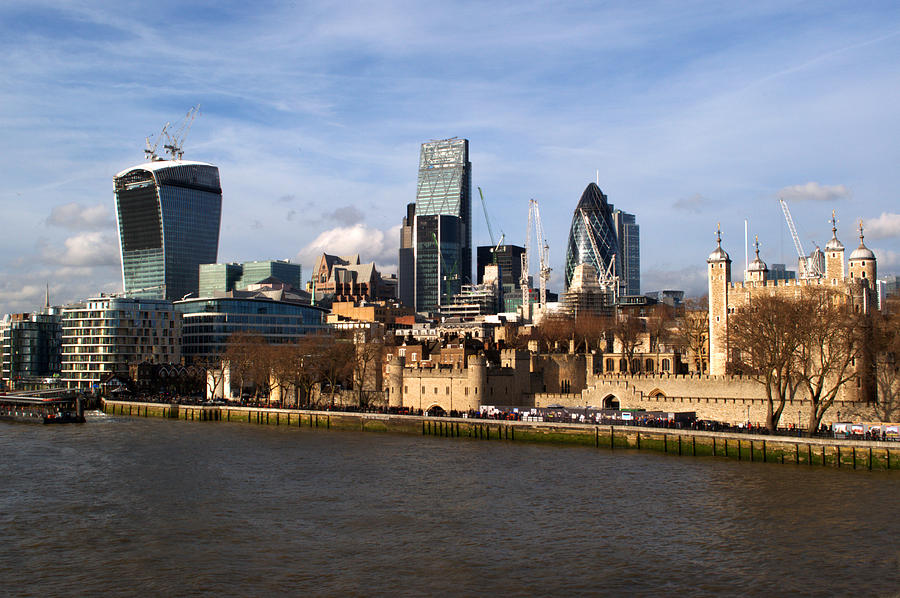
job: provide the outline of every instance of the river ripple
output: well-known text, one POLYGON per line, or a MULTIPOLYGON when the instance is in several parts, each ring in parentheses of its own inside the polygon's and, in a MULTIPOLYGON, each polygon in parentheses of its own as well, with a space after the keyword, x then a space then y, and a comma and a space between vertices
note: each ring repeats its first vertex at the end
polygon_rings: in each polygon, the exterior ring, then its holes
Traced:
POLYGON ((113 417, 95 413, 84 426, 0 425, 0 593, 19 596, 74 595, 477 595, 664 595, 817 596, 865 594, 896 596, 900 582, 900 474, 672 457, 658 454, 427 437, 113 417))

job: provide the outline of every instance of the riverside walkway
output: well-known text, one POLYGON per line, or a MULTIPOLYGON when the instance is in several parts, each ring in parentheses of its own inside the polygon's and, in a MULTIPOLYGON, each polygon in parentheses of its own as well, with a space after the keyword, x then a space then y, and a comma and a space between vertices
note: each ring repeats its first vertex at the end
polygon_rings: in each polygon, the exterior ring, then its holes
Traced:
POLYGON ((442 437, 515 442, 543 442, 589 446, 609 450, 646 450, 681 456, 727 458, 742 461, 833 467, 851 470, 900 470, 900 446, 893 442, 778 436, 686 429, 552 422, 512 421, 456 417, 442 417, 355 412, 304 410, 225 405, 187 405, 108 400, 103 399, 100 409, 108 414, 137 417, 156 417, 201 422, 227 422, 307 428, 401 433, 442 437))

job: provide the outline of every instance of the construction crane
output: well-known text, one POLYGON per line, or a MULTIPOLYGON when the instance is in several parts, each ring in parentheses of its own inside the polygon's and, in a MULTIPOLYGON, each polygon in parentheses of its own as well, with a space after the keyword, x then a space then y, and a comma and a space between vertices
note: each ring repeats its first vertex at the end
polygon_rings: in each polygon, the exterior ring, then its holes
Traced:
POLYGON ((505 233, 501 233, 501 238, 497 243, 492 250, 492 264, 497 266, 497 253, 505 238, 505 233))
POLYGON ((549 266, 549 246, 545 238, 540 215, 538 201, 530 199, 529 204, 528 225, 526 235, 525 251, 522 255, 522 272, 520 282, 522 290, 523 312, 526 317, 530 317, 530 290, 528 281, 529 275, 529 254, 531 250, 531 234, 533 228, 538 243, 539 281, 539 304, 542 310, 546 307, 546 290, 551 270, 549 266))
POLYGON ((158 161, 162 160, 157 153, 157 149, 163 138, 167 138, 167 130, 171 123, 167 122, 163 127, 160 133, 151 142, 151 135, 146 138, 145 158, 149 161, 158 161))
POLYGON ((183 147, 184 141, 190 129, 193 122, 200 113, 200 104, 191 108, 181 122, 176 132, 172 135, 168 135, 169 143, 163 145, 171 160, 181 160, 184 154, 183 147))
POLYGON ((615 273, 616 254, 612 254, 609 264, 604 264, 602 260, 589 218, 585 210, 579 209, 597 265, 598 282, 603 289, 613 293, 614 303, 618 300, 618 277, 615 273))
POLYGON ((801 242, 788 207, 786 203, 783 199, 779 198, 782 209, 799 258, 799 271, 800 278, 807 279, 823 278, 824 274, 821 270, 818 260, 812 259, 804 252, 801 242))
POLYGON ((491 245, 495 245, 495 239, 490 222, 486 205, 486 203, 481 187, 478 187, 478 191, 480 196, 486 223, 491 241, 491 245))

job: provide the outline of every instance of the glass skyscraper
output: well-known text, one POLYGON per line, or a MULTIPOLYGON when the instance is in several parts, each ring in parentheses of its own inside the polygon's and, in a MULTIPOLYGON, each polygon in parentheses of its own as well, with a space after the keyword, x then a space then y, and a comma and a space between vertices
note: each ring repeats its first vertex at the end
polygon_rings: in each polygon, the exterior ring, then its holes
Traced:
POLYGON ((565 271, 565 285, 567 290, 571 284, 575 267, 582 263, 590 263, 598 272, 605 271, 618 252, 618 244, 612 214, 612 207, 608 202, 607 198, 595 183, 590 183, 582 194, 574 213, 567 247, 565 271), (587 227, 589 223, 599 256, 595 255, 587 227), (587 224, 584 220, 587 215, 587 224))
POLYGON ((451 138, 424 143, 421 147, 418 173, 416 202, 413 213, 408 212, 405 224, 413 237, 408 246, 401 243, 401 299, 404 295, 403 289, 414 290, 415 296, 413 301, 416 311, 432 311, 449 300, 446 296, 449 287, 450 294, 457 293, 462 284, 471 284, 472 259, 471 200, 471 164, 468 153, 468 139, 451 138), (408 249, 413 249, 413 264, 404 264, 404 249, 406 249, 406 262, 409 262, 408 249), (440 247, 440 256, 435 245, 435 237, 440 247), (415 276, 415 283, 403 279, 415 276), (413 216, 413 222, 409 222, 409 216, 413 216))
POLYGON ((187 161, 156 160, 119 172, 114 178, 117 220, 122 261, 124 290, 127 296, 140 298, 177 300, 191 293, 197 293, 199 284, 199 264, 216 263, 220 227, 222 196, 218 168, 209 164, 187 161))
POLYGON ((613 273, 619 277, 619 293, 623 295, 640 295, 640 262, 639 229, 634 215, 615 209, 606 196, 595 183, 590 183, 583 193, 575 210, 570 230, 566 256, 565 278, 566 288, 570 286, 575 268, 578 264, 587 263, 591 265, 599 272, 608 270, 610 264, 614 261, 613 273), (591 241, 591 235, 597 248, 596 256, 591 241), (588 233, 588 225, 592 235, 588 233))
POLYGON ((613 221, 615 225, 618 242, 617 269, 620 279, 619 284, 620 294, 635 296, 640 295, 640 245, 639 228, 634 215, 616 209, 613 213, 613 221))

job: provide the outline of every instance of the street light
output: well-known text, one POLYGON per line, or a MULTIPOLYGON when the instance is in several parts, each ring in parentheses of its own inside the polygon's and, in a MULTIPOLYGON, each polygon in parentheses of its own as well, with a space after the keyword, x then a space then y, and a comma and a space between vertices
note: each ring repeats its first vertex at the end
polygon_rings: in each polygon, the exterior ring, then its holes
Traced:
POLYGON ((802 433, 800 431, 801 429, 801 411, 802 410, 798 409, 798 435, 802 433))
POLYGON ((749 428, 750 420, 750 404, 748 404, 747 407, 747 420, 748 426, 749 428))

